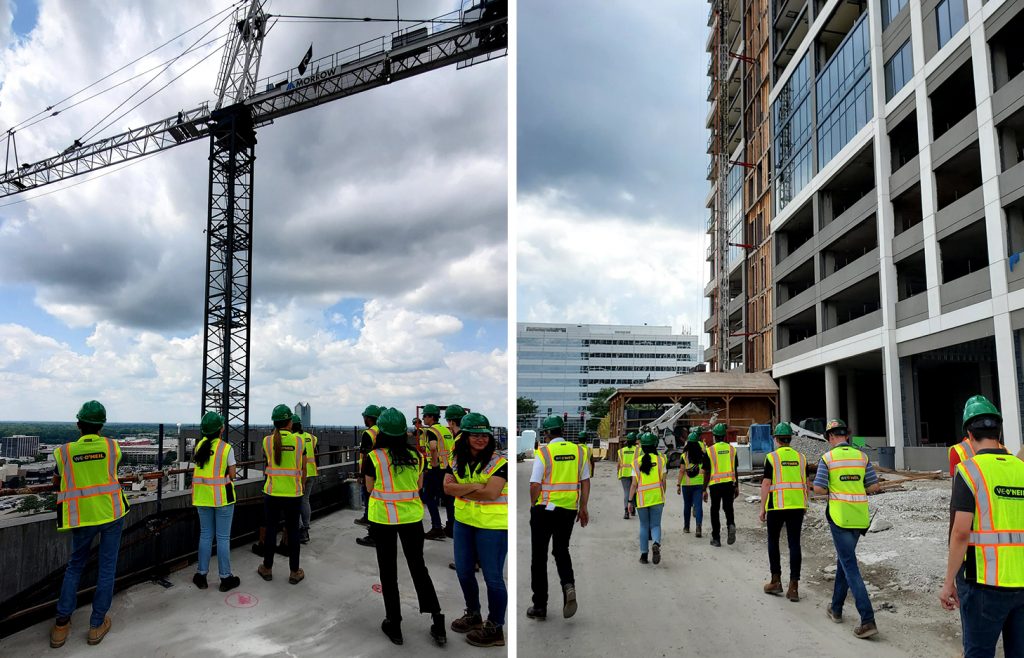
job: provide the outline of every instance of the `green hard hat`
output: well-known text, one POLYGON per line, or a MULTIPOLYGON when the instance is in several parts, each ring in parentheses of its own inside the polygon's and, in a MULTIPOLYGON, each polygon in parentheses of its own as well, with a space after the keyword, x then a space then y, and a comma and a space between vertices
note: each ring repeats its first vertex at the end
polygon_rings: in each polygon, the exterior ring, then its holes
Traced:
POLYGON ((222 416, 216 412, 210 411, 204 414, 201 421, 201 431, 203 435, 212 435, 221 429, 224 425, 224 420, 222 416))
POLYGON ((461 406, 457 404, 450 404, 445 410, 444 416, 446 421, 461 421, 467 415, 465 409, 461 406))
POLYGON ((587 438, 587 433, 584 429, 584 431, 580 431, 578 435, 578 438, 582 440, 587 438))
POLYGON ((564 419, 560 416, 552 415, 547 417, 546 417, 542 423, 542 430, 560 429, 564 427, 564 419))
POLYGON ((428 404, 423 406, 422 413, 423 416, 429 416, 440 417, 440 410, 438 406, 434 404, 428 404))
POLYGON ((380 416, 381 410, 377 405, 370 404, 363 410, 362 415, 366 417, 377 418, 380 416))
POLYGON ((292 410, 285 404, 278 404, 273 409, 271 418, 273 422, 288 420, 292 420, 292 410))
POLYGON ((389 408, 381 411, 377 424, 381 433, 390 436, 406 436, 407 428, 407 423, 404 414, 395 408, 389 408))
POLYGON ((699 441, 700 438, 698 432, 694 431, 689 434, 687 438, 687 442, 694 442, 699 441))
POLYGON ((999 411, 985 396, 979 395, 975 395, 968 399, 963 410, 963 421, 962 426, 965 433, 969 422, 980 416, 993 416, 1001 421, 1002 417, 999 411))
POLYGON ((658 438, 657 435, 648 432, 641 435, 640 438, 640 442, 641 446, 646 447, 653 446, 657 446, 658 442, 658 438))
POLYGON ((628 440, 636 440, 637 438, 637 433, 635 432, 629 432, 626 436, 627 441, 628 440))
POLYGON ((713 427, 711 431, 714 436, 719 437, 725 436, 727 432, 727 425, 724 423, 718 423, 713 427))
POLYGON ((786 422, 779 422, 776 426, 773 431, 773 436, 792 436, 792 430, 790 424, 786 422))
POLYGON ((95 400, 91 400, 84 403, 81 408, 76 417, 80 421, 92 424, 102 424, 106 423, 106 412, 104 406, 99 402, 95 400))
POLYGON ((840 419, 832 419, 825 425, 825 434, 827 435, 831 433, 841 436, 846 436, 848 433, 848 428, 845 422, 840 419))
POLYGON ((461 427, 463 434, 483 434, 492 435, 492 431, 487 418, 479 413, 473 412, 467 414, 462 417, 461 427))
POLYGON ((297 427, 295 426, 301 427, 302 423, 301 416, 293 413, 291 417, 293 428, 297 427))

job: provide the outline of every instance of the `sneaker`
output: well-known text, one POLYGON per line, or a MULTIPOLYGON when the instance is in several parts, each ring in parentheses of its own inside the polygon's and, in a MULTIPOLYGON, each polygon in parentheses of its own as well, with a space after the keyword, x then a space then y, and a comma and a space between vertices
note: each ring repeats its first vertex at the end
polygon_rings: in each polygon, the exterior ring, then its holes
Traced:
POLYGON ((444 615, 440 613, 434 613, 432 616, 432 623, 430 629, 430 636, 438 646, 445 646, 447 639, 445 619, 444 615))
POLYGON ((483 620, 479 611, 473 612, 466 610, 463 616, 453 621, 450 626, 451 630, 458 633, 467 633, 481 628, 483 624, 483 620))
POLYGON ((734 544, 736 540, 736 525, 727 525, 727 543, 730 545, 734 544))
POLYGON ((843 618, 841 613, 835 613, 830 606, 826 608, 826 614, 829 619, 835 623, 843 623, 843 618))
POLYGON ((357 525, 368 527, 370 526, 370 522, 367 517, 362 517, 354 520, 353 523, 357 525))
POLYGON ((68 623, 61 625, 55 623, 50 632, 50 644, 51 648, 59 648, 64 645, 70 632, 71 627, 70 620, 68 623))
POLYGON ((381 629, 392 642, 397 645, 402 645, 404 642, 399 622, 393 622, 386 618, 381 625, 381 629))
POLYGON ((644 564, 648 564, 649 562, 647 553, 641 553, 639 560, 639 563, 644 564))
POLYGON ((574 584, 568 584, 563 586, 563 599, 564 597, 563 614, 563 618, 570 618, 577 612, 577 604, 574 584))
POLYGON ((375 541, 371 536, 367 535, 366 536, 357 538, 356 543, 362 546, 375 547, 375 541))
POLYGON ((424 539, 431 540, 443 540, 446 536, 445 532, 443 528, 433 528, 424 534, 424 539))
POLYGON ((88 645, 98 645, 109 631, 111 627, 111 619, 109 616, 105 616, 103 623, 98 627, 90 627, 88 632, 87 641, 88 645))
POLYGON ((483 623, 482 628, 471 631, 467 636, 467 642, 473 646, 484 647, 505 646, 505 642, 502 627, 496 626, 489 620, 483 623))
POLYGON ((267 567, 261 563, 258 567, 258 573, 260 577, 266 581, 272 581, 272 568, 267 567))
POLYGON ((310 540, 309 532, 308 528, 302 528, 300 531, 300 538, 299 540, 301 544, 308 544, 310 540))
POLYGON ((710 542, 710 545, 714 547, 721 547, 722 545, 719 539, 713 538, 712 538, 710 542))
POLYGON ((695 537, 698 538, 702 538, 702 527, 699 523, 695 529, 695 537))
POLYGON ((301 568, 297 570, 290 573, 288 581, 289 583, 294 585, 300 583, 304 578, 304 572, 301 568))
POLYGON ((219 591, 224 592, 232 590, 240 585, 240 578, 236 576, 232 575, 225 578, 221 578, 221 582, 219 586, 219 591))
POLYGON ((194 585, 199 589, 203 589, 204 590, 208 588, 208 583, 206 574, 195 573, 192 580, 194 585))
POLYGON ((652 549, 652 562, 656 565, 660 563, 661 559, 660 543, 654 541, 652 549))
POLYGON ((874 621, 856 627, 853 632, 857 638, 864 639, 877 635, 878 630, 874 621))
POLYGON ((539 620, 546 620, 546 608, 534 606, 528 608, 526 613, 528 618, 539 620))

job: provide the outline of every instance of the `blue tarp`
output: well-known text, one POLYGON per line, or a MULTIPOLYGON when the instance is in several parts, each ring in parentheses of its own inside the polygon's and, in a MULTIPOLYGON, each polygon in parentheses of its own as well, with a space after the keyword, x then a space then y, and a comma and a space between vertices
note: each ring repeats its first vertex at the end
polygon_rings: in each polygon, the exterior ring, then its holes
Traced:
POLYGON ((772 452, 774 448, 770 424, 754 424, 749 426, 749 430, 748 435, 751 452, 756 453, 767 453, 772 452))

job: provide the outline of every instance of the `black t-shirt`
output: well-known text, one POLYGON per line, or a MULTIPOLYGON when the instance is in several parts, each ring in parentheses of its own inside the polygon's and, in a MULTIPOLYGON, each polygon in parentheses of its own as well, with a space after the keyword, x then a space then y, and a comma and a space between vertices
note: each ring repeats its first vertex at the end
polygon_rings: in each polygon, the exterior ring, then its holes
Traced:
MULTIPOLYGON (((507 482, 508 480, 508 465, 506 461, 493 475, 493 477, 497 477, 503 479, 507 482)), ((453 469, 450 466, 444 470, 445 473, 454 475, 453 469)), ((475 467, 475 464, 471 464, 470 467, 471 469, 475 467)))
POLYGON ((362 432, 360 444, 360 453, 365 455, 372 451, 374 446, 372 438, 367 429, 362 432))
MULTIPOLYGON (((949 528, 951 532, 956 511, 976 513, 976 504, 975 497, 969 486, 958 472, 953 480, 953 485, 950 502, 950 517, 949 528)), ((965 580, 980 587, 990 587, 983 584, 977 584, 976 550, 968 546, 965 562, 965 580)), ((988 454, 1005 455, 1005 449, 985 449, 978 451, 977 455, 988 454)), ((1024 590, 1024 588, 1001 588, 1001 590, 1024 590)))

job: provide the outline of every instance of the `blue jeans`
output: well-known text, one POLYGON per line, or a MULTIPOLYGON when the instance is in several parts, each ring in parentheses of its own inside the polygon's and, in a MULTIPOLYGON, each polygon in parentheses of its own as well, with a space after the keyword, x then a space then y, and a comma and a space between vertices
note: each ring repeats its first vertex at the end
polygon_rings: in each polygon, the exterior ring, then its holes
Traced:
MULTIPOLYGON (((308 530, 310 526, 311 508, 310 499, 311 491, 318 477, 319 476, 308 476, 303 494, 300 521, 300 527, 304 529, 308 530)), ((362 488, 365 492, 365 487, 362 488)))
POLYGON ((837 566, 834 587, 834 591, 831 607, 834 613, 841 615, 843 605, 847 596, 848 591, 852 591, 856 607, 861 617, 861 625, 874 621, 873 609, 858 565, 855 551, 858 542, 862 535, 860 530, 840 528, 829 519, 829 524, 837 554, 837 566))
POLYGON ((77 593, 80 580, 90 554, 93 539, 100 534, 98 554, 97 581, 96 588, 92 603, 92 612, 89 626, 96 627, 102 626, 106 614, 111 606, 121 534, 123 529, 124 516, 117 520, 103 525, 83 527, 72 529, 72 552, 66 568, 57 608, 57 619, 69 618, 77 606, 77 593))
POLYGON ((465 524, 456 520, 454 524, 454 545, 456 572, 464 595, 467 611, 481 611, 478 585, 475 574, 475 565, 479 562, 487 590, 488 608, 487 619, 500 628, 504 625, 508 596, 503 572, 507 551, 508 530, 485 529, 465 524))
POLYGON ((1012 591, 981 587, 964 580, 964 567, 957 574, 956 585, 959 599, 963 636, 964 658, 995 657, 996 645, 1001 632, 1005 657, 1024 657, 1024 590, 1012 591))
POLYGON ((690 525, 691 509, 697 526, 702 525, 703 515, 702 499, 703 485, 682 485, 683 509, 683 516, 684 528, 689 529, 690 525))
POLYGON ((233 513, 235 505, 230 504, 219 507, 196 507, 200 522, 197 573, 204 575, 208 574, 214 535, 216 536, 217 544, 218 570, 220 578, 224 579, 232 575, 230 564, 230 537, 233 513))
POLYGON ((655 543, 661 543, 661 522, 664 504, 662 503, 646 507, 641 507, 637 511, 640 522, 640 528, 639 533, 641 553, 646 554, 648 551, 648 537, 655 543))

